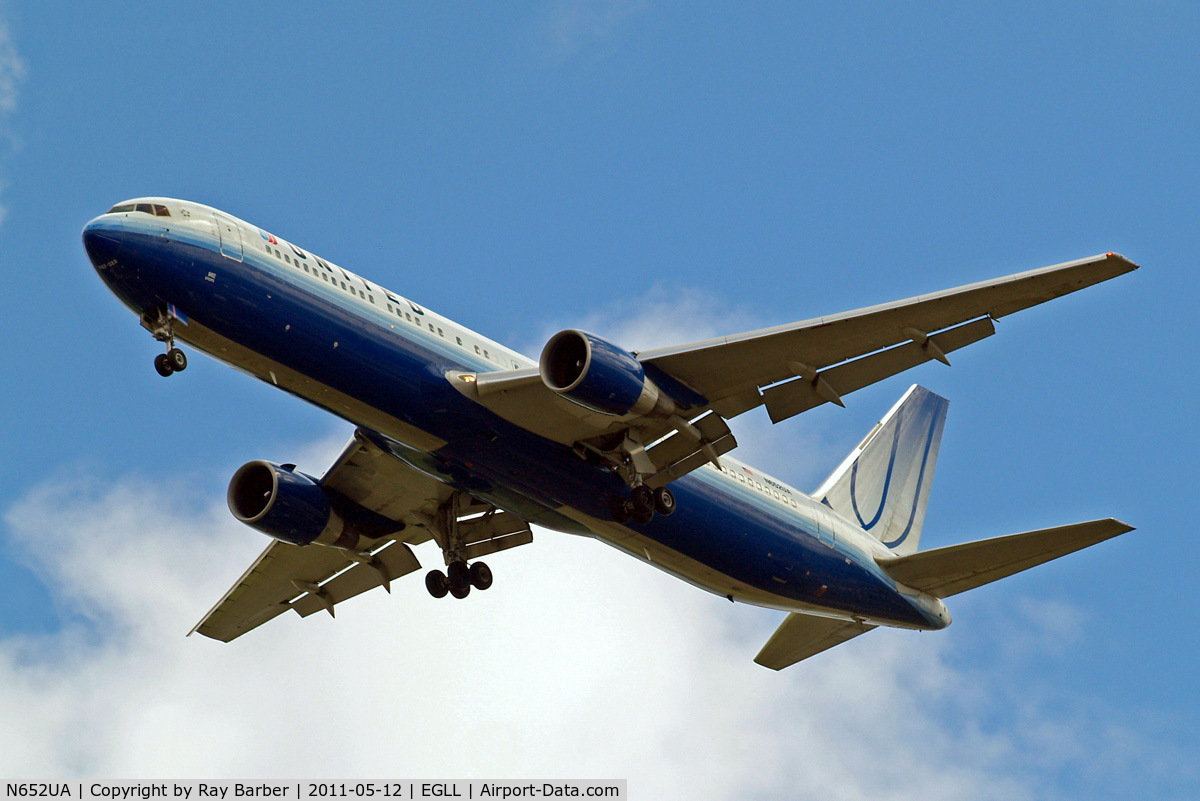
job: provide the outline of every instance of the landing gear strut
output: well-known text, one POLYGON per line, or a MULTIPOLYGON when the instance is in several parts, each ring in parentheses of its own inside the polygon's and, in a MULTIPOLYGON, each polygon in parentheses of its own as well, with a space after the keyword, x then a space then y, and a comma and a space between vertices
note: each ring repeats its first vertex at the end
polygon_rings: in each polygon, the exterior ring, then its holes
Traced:
POLYGON ((188 362, 186 354, 180 349, 175 347, 173 327, 174 317, 160 309, 153 318, 146 314, 143 319, 143 325, 160 341, 166 344, 167 351, 156 356, 154 360, 155 371, 161 376, 167 377, 176 372, 181 372, 186 369, 188 362))
POLYGON ((457 494, 439 508, 435 517, 422 521, 441 547, 447 567, 445 572, 435 569, 426 574, 426 588, 433 597, 441 598, 449 594, 458 599, 466 598, 473 587, 481 591, 488 589, 493 584, 493 575, 489 567, 479 560, 467 565, 467 547, 459 527, 461 496, 457 494))

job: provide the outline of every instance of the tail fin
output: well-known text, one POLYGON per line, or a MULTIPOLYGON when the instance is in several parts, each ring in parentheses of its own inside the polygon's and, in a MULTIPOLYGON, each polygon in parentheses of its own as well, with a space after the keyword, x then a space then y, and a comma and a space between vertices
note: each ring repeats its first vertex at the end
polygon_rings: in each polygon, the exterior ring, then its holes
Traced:
POLYGON ((900 557, 917 551, 931 483, 949 401, 914 384, 858 446, 814 493, 815 497, 841 515, 864 528, 900 557))

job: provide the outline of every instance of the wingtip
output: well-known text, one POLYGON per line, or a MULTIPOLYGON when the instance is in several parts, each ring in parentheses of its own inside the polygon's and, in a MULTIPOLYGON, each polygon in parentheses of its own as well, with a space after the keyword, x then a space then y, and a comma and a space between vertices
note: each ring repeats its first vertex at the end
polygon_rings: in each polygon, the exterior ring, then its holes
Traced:
POLYGON ((1107 252, 1104 256, 1104 260, 1116 262, 1124 266, 1123 272, 1127 272, 1140 269, 1140 265, 1134 262, 1121 254, 1114 252, 1107 252))

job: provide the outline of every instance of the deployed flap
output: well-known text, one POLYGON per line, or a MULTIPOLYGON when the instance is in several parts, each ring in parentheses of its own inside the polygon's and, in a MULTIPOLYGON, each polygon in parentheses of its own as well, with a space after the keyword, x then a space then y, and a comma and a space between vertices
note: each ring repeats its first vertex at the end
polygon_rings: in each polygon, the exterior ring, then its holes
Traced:
POLYGON ((841 403, 840 397, 930 360, 938 358, 993 334, 995 329, 990 318, 982 318, 930 337, 927 344, 912 342, 844 363, 824 371, 815 379, 799 378, 770 387, 761 393, 772 423, 776 423, 826 402, 841 403), (822 393, 821 381, 828 388, 822 393))
POLYGON ((375 587, 386 586, 388 582, 419 568, 419 563, 407 545, 388 540, 371 552, 355 553, 353 558, 341 549, 312 545, 302 547, 274 540, 239 580, 189 634, 198 633, 227 643, 294 607, 301 617, 323 609, 331 612, 334 605, 375 587))
POLYGON ((945 547, 892 559, 877 558, 877 563, 897 582, 940 598, 944 598, 978 587, 1132 530, 1131 526, 1112 518, 1016 534, 945 547))
MULTIPOLYGON (((940 330, 984 317, 996 319, 1136 269, 1137 265, 1118 255, 1111 253, 826 317, 681 346, 644 351, 637 356, 642 363, 654 366, 703 396, 726 416, 756 406, 755 389, 912 340, 923 347, 940 330), (734 410, 723 409, 718 402, 737 397, 734 410)), ((867 383, 890 375, 891 365, 879 365, 887 368, 867 383)), ((830 385, 838 394, 848 393, 831 381, 830 385)), ((862 386, 863 376, 855 379, 862 386)))
POLYGON ((785 619, 755 658, 756 663, 775 670, 782 669, 869 631, 876 627, 867 624, 792 612, 785 619))

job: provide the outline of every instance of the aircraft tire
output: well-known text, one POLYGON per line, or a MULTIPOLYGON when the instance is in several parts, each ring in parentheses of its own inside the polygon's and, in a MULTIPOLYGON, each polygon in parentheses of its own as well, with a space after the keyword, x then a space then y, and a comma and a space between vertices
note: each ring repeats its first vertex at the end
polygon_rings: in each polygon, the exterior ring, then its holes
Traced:
POLYGON ((648 487, 644 485, 635 486, 631 491, 631 499, 633 503, 635 516, 636 517, 638 512, 643 512, 647 510, 653 512, 655 505, 655 500, 653 491, 648 487))
POLYGON ((673 493, 666 487, 661 487, 654 490, 653 494, 655 511, 660 515, 667 516, 673 513, 677 508, 676 502, 673 493))
POLYGON ((483 562, 475 562, 469 567, 470 584, 480 591, 486 590, 492 586, 493 580, 493 574, 489 567, 483 562))
POLYGON ((450 563, 447 568, 449 593, 456 598, 461 599, 467 597, 471 588, 471 576, 470 571, 466 563, 462 561, 455 561, 450 563))
POLYGON ((632 503, 630 500, 617 496, 610 499, 610 513, 614 521, 620 525, 625 525, 632 517, 633 512, 632 507, 632 503))
POLYGON ((446 575, 441 570, 433 570, 427 573, 425 581, 426 587, 430 594, 435 598, 442 598, 447 594, 449 587, 446 575))
POLYGON ((159 375, 163 377, 168 377, 175 371, 169 358, 164 352, 156 356, 154 360, 154 366, 159 375))
POLYGON ((186 369, 188 362, 186 355, 180 348, 173 348, 168 351, 167 357, 174 372, 181 372, 186 369))

